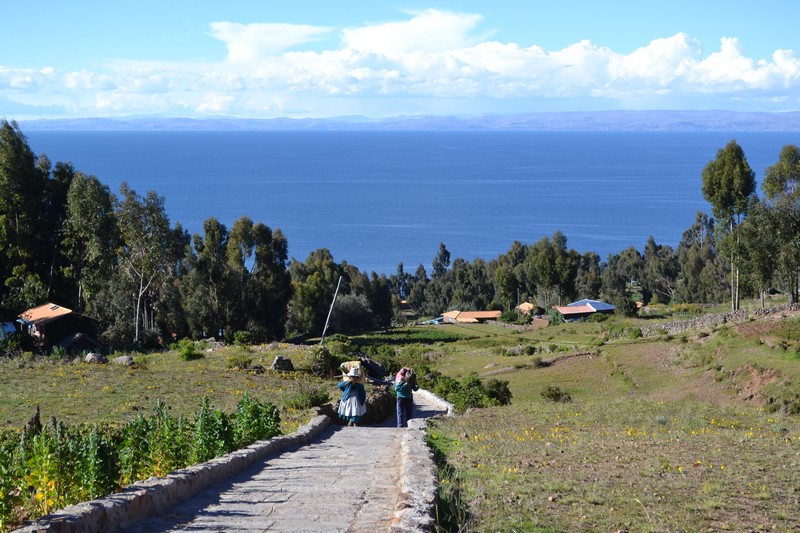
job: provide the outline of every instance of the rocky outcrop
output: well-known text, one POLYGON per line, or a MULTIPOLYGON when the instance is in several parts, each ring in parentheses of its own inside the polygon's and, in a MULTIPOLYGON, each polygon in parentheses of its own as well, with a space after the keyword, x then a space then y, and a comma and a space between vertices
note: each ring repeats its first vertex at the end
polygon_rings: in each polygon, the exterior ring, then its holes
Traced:
POLYGON ((91 352, 84 357, 84 362, 92 364, 104 364, 108 363, 108 359, 105 355, 97 353, 91 352))
POLYGON ((281 355, 279 355, 274 358, 271 368, 273 370, 280 371, 284 371, 291 372, 295 370, 291 358, 281 355))

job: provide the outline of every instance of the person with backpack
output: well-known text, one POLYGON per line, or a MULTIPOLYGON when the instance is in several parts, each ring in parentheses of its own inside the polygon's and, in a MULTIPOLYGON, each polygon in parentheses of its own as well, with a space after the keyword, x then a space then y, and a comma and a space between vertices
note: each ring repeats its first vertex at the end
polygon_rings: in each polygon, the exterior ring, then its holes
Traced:
POLYGON ((397 423, 397 427, 407 427, 409 421, 413 415, 413 392, 419 389, 413 369, 404 366, 397 374, 394 387, 397 397, 396 403, 397 423))

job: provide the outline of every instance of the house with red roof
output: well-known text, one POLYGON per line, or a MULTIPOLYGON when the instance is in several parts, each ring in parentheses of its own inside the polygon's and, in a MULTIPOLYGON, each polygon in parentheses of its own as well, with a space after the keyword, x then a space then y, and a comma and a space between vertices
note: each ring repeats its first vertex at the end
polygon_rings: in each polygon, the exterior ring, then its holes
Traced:
MULTIPOLYGON (((42 305, 28 309, 19 315, 17 321, 21 326, 21 331, 35 338, 45 346, 61 345, 69 350, 78 350, 85 345, 84 339, 95 333, 95 325, 92 319, 78 313, 74 313, 71 309, 49 302, 42 305)), ((88 342, 90 348, 101 345, 93 339, 88 342)))
POLYGON ((495 320, 499 319, 501 315, 501 311, 463 311, 454 310, 442 314, 442 321, 445 323, 482 323, 491 320, 495 320))

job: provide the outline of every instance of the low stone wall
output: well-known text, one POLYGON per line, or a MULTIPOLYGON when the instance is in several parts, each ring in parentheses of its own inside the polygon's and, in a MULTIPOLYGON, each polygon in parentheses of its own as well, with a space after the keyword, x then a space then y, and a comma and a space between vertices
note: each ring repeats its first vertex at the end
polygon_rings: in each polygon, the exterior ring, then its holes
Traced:
MULTIPOLYGON (((331 422, 331 418, 323 414, 316 417, 292 434, 260 442, 204 463, 178 470, 162 478, 154 477, 127 487, 124 491, 95 500, 78 504, 59 510, 15 531, 19 533, 49 532, 70 533, 112 533, 146 518, 162 514, 214 484, 224 481, 272 455, 280 453, 290 448, 312 443, 331 422)), ((392 530, 399 532, 429 532, 435 529, 435 507, 439 486, 432 452, 425 441, 426 419, 412 419, 403 434, 401 443, 403 460, 400 479, 399 495, 392 530)), ((424 389, 414 393, 452 415, 452 405, 424 389)))
POLYGON ((800 304, 787 304, 780 306, 772 307, 764 309, 746 310, 735 311, 737 312, 709 314, 693 319, 668 323, 656 324, 648 326, 642 326, 641 331, 643 336, 650 336, 668 334, 678 334, 689 330, 698 329, 709 329, 730 322, 740 322, 748 320, 750 318, 756 318, 788 312, 796 312, 800 311, 800 304))
MULTIPOLYGON (((440 486, 437 477, 433 453, 425 441, 427 419, 411 419, 404 433, 401 445, 403 462, 401 468, 399 494, 392 528, 392 532, 431 532, 435 530, 436 504, 440 486)), ((427 401, 446 411, 448 417, 453 414, 453 405, 426 390, 421 389, 413 394, 417 397, 424 397, 427 401)))
POLYGON ((119 530, 137 521, 166 512, 178 504, 190 498, 213 484, 223 481, 243 471, 271 455, 280 453, 292 447, 305 445, 313 441, 330 423, 330 417, 322 415, 316 417, 290 435, 275 437, 266 441, 262 441, 207 462, 178 470, 162 478, 154 477, 127 487, 124 491, 95 500, 74 505, 55 512, 15 531, 23 533, 46 532, 73 533, 107 533, 119 530))

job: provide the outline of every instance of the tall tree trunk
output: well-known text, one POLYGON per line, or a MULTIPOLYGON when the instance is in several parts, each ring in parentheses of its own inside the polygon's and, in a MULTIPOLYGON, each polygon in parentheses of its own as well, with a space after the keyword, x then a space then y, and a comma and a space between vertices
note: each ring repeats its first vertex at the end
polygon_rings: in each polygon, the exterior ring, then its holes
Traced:
POLYGON ((141 302, 143 293, 142 288, 143 281, 140 277, 140 288, 137 296, 135 310, 135 331, 134 342, 137 343, 139 342, 139 332, 140 328, 139 324, 140 316, 141 302))

